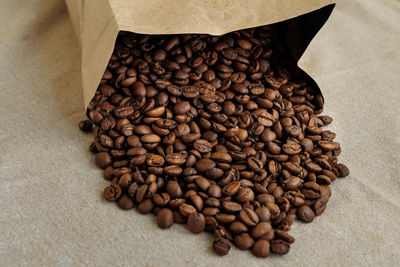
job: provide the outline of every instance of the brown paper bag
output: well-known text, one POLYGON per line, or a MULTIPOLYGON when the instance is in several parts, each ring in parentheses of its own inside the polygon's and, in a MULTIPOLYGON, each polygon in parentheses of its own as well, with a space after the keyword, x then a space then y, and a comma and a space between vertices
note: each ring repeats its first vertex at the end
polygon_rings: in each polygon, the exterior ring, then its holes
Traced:
POLYGON ((282 21, 287 21, 280 25, 281 31, 285 33, 287 43, 296 59, 299 59, 312 39, 327 20, 334 7, 333 0, 213 0, 115 0, 66 0, 70 15, 82 46, 82 74, 84 103, 86 107, 96 91, 113 51, 116 39, 119 31, 129 31, 144 34, 168 34, 191 33, 202 33, 214 35, 221 35, 232 31, 276 23, 282 21))

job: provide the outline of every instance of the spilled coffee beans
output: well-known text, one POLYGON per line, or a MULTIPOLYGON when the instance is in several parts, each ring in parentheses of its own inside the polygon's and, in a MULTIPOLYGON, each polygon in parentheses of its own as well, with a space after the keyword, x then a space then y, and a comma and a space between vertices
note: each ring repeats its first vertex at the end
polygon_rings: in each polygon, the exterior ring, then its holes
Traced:
MULTIPOLYGON (((103 196, 107 201, 115 201, 120 208, 127 210, 136 206, 141 214, 153 212, 157 217, 157 225, 164 230, 175 223, 186 224, 190 231, 196 234, 206 231, 215 233, 216 238, 212 246, 216 253, 226 256, 232 244, 243 250, 251 250, 256 257, 268 257, 270 253, 287 254, 294 239, 288 233, 295 218, 308 223, 324 211, 331 195, 330 184, 338 177, 345 177, 350 173, 346 166, 338 163, 337 157, 341 152, 340 144, 334 141, 336 134, 322 128, 332 122, 332 118, 321 114, 323 110, 323 99, 319 91, 304 73, 296 67, 296 62, 273 27, 268 26, 217 36, 192 34, 159 36, 140 35, 124 32, 120 33, 112 56, 96 93, 88 107, 88 116, 95 125, 94 139, 89 149, 96 154, 95 164, 104 170, 104 178, 112 183, 105 188, 103 196)), ((87 120, 78 124, 82 131, 90 131, 93 127, 87 120)))

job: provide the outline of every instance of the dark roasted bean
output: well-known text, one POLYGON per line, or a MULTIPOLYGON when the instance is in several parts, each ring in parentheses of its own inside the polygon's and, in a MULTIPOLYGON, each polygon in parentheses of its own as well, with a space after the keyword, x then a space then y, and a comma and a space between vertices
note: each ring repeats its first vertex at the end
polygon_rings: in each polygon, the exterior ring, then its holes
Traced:
POLYGON ((339 177, 349 176, 349 169, 337 160, 341 152, 340 144, 334 141, 336 134, 323 128, 332 122, 332 118, 321 114, 324 102, 319 90, 297 66, 297 62, 281 39, 275 25, 239 31, 223 36, 213 36, 193 34, 175 35, 146 35, 121 32, 116 42, 115 49, 96 93, 88 107, 88 121, 80 121, 79 129, 90 132, 94 123, 94 139, 89 150, 96 153, 95 164, 104 170, 103 177, 113 183, 104 190, 103 198, 116 202, 121 209, 131 209, 136 205, 139 212, 144 214, 152 212, 157 216, 157 224, 162 228, 168 228, 174 223, 187 223, 189 230, 195 233, 206 231, 214 232, 217 237, 213 244, 214 251, 223 256, 229 252, 231 240, 239 249, 251 249, 256 257, 266 257, 271 253, 286 254, 294 240, 288 233, 295 218, 308 223, 324 212, 331 195, 330 185, 339 177))

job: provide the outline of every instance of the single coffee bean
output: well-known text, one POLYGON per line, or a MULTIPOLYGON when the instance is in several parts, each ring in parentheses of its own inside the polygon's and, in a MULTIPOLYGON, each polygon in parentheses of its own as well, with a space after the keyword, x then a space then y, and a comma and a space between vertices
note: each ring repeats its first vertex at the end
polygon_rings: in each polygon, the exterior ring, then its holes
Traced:
POLYGON ((149 111, 147 111, 146 115, 152 117, 159 117, 163 115, 165 111, 165 106, 161 106, 157 107, 149 111))
POLYGON ((101 152, 97 154, 95 158, 95 162, 98 167, 103 169, 111 165, 112 163, 112 158, 110 154, 106 152, 101 152))
POLYGON ((212 159, 218 162, 229 163, 232 161, 232 158, 229 153, 220 151, 218 151, 211 154, 211 159, 212 159))
POLYGON ((146 162, 148 166, 151 166, 155 167, 156 166, 160 166, 164 165, 165 160, 163 159, 165 158, 159 155, 153 154, 148 154, 147 157, 146 162))
POLYGON ((235 196, 237 200, 241 203, 250 202, 254 200, 254 191, 249 188, 240 188, 235 196))
POLYGON ((79 126, 80 130, 86 132, 90 132, 92 130, 92 126, 93 127, 91 122, 87 120, 82 120, 81 122, 80 120, 79 126))
POLYGON ((208 216, 205 217, 206 221, 206 224, 205 231, 210 232, 214 232, 216 229, 218 225, 218 224, 217 220, 214 217, 208 216))
POLYGON ((173 180, 170 180, 167 184, 166 189, 167 193, 173 198, 178 198, 183 196, 183 193, 181 188, 178 182, 173 180))
POLYGON ((232 214, 224 214, 220 213, 215 216, 217 220, 220 224, 228 224, 234 222, 236 218, 236 216, 232 214))
POLYGON ((246 208, 242 210, 241 210, 239 214, 239 217, 242 222, 246 225, 251 227, 257 225, 259 221, 259 218, 257 214, 252 209, 246 208))
POLYGON ((174 218, 173 214, 171 210, 167 208, 164 208, 160 210, 157 215, 157 225, 162 229, 166 229, 172 226, 174 222, 174 218))
POLYGON ((229 240, 222 238, 217 238, 213 243, 213 249, 217 254, 222 255, 226 255, 229 253, 230 247, 229 240))
POLYGON ((174 177, 179 176, 183 171, 184 170, 180 167, 175 165, 171 165, 164 168, 164 173, 167 175, 174 177))
POLYGON ((104 198, 109 201, 114 201, 118 199, 121 195, 122 191, 119 185, 115 184, 113 184, 105 188, 103 195, 104 198))
POLYGON ((174 106, 174 113, 178 115, 182 115, 188 112, 189 112, 191 106, 189 102, 187 101, 183 101, 181 102, 180 102, 174 106))
POLYGON ((297 214, 298 218, 304 222, 308 223, 312 221, 315 217, 315 215, 313 211, 309 206, 304 205, 300 207, 299 207, 297 211, 297 214))
POLYGON ((273 253, 279 254, 281 255, 286 254, 288 253, 290 249, 290 245, 286 242, 282 240, 278 239, 271 241, 270 248, 273 253))
POLYGON ((252 237, 257 238, 255 239, 259 238, 267 233, 272 230, 272 227, 270 223, 268 222, 260 222, 252 229, 251 233, 252 237))
POLYGON ((349 169, 343 164, 338 164, 337 167, 339 173, 339 177, 345 177, 349 175, 349 169))
POLYGON ((269 241, 261 239, 258 239, 254 244, 252 250, 253 255, 257 257, 267 258, 270 254, 270 245, 269 241))
POLYGON ((167 154, 165 158, 167 162, 168 163, 172 165, 177 165, 179 166, 185 164, 186 160, 186 158, 184 154, 180 153, 169 153, 171 154, 167 154))
POLYGON ((134 130, 136 134, 140 135, 144 135, 153 133, 153 132, 150 126, 146 125, 140 125, 136 126, 134 130))
POLYGON ((134 202, 130 196, 126 194, 124 194, 118 199, 117 204, 121 209, 125 210, 129 210, 133 208, 134 206, 134 202))
POLYGON ((200 152, 203 153, 211 152, 212 148, 212 144, 210 143, 206 140, 202 139, 199 139, 194 142, 193 147, 200 152))
POLYGON ((154 208, 154 205, 151 199, 145 199, 145 200, 141 202, 138 206, 138 209, 139 213, 143 214, 147 214, 151 212, 154 208))
POLYGON ((187 225, 189 230, 193 233, 197 234, 203 232, 205 229, 205 218, 203 214, 202 213, 194 212, 189 215, 187 225))
POLYGON ((235 195, 239 190, 240 186, 240 182, 238 181, 234 181, 236 182, 233 182, 224 186, 222 190, 222 192, 224 195, 231 196, 235 195))
POLYGON ((242 233, 234 237, 234 242, 236 246, 237 247, 242 250, 246 250, 251 248, 252 247, 254 243, 254 239, 247 233, 242 233))
POLYGON ((267 207, 263 206, 259 206, 255 211, 258 217, 260 222, 269 222, 271 217, 270 211, 267 207))
POLYGON ((233 213, 238 212, 242 210, 242 206, 239 203, 231 201, 224 201, 223 203, 222 201, 222 206, 225 211, 229 213, 233 213))
POLYGON ((202 159, 198 161, 197 161, 196 165, 196 169, 201 172, 204 172, 211 168, 213 168, 217 165, 216 164, 213 160, 207 159, 202 159))
POLYGON ((284 231, 277 229, 276 228, 275 233, 276 238, 284 241, 291 244, 292 243, 294 243, 295 239, 291 236, 285 231, 284 231))
POLYGON ((146 134, 141 137, 141 141, 145 143, 157 143, 161 141, 161 139, 158 135, 154 134, 146 134))
POLYGON ((222 196, 222 192, 221 188, 217 185, 212 184, 208 189, 208 193, 211 197, 220 198, 222 196))
POLYGON ((209 182, 206 178, 202 177, 197 177, 195 181, 198 186, 204 191, 208 191, 207 190, 210 186, 211 185, 210 180, 209 182))
POLYGON ((158 206, 164 206, 168 204, 170 200, 170 195, 167 193, 164 192, 159 194, 154 195, 153 200, 154 203, 158 206))
POLYGON ((179 207, 179 212, 185 217, 187 217, 192 213, 196 212, 196 208, 194 206, 184 203, 182 203, 179 207))

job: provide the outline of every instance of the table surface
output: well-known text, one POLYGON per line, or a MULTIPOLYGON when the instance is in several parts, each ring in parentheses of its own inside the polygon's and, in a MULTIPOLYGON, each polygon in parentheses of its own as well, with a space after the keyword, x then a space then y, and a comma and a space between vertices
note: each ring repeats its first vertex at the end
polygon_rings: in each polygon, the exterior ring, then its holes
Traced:
POLYGON ((297 266, 376 265, 395 266, 400 260, 400 136, 400 66, 400 2, 396 0, 340 0, 329 21, 309 47, 300 63, 314 77, 322 89, 326 105, 325 113, 335 118, 329 129, 336 132, 343 151, 339 159, 351 169, 350 177, 336 181, 332 187, 333 195, 324 214, 309 224, 296 222, 290 233, 297 239, 289 254, 283 257, 273 255, 266 259, 257 259, 249 253, 233 248, 227 257, 219 257, 211 251, 212 237, 208 234, 193 235, 180 225, 175 225, 169 230, 159 230, 152 215, 144 216, 134 211, 122 211, 100 197, 106 182, 102 177, 102 171, 95 167, 93 155, 87 150, 92 137, 79 131, 77 124, 84 116, 80 71, 80 48, 62 0, 2 0, 0 13, 0 124, 0 266, 24 265, 35 266, 49 265, 66 266, 86 265, 93 266, 116 265, 196 265, 297 266))

